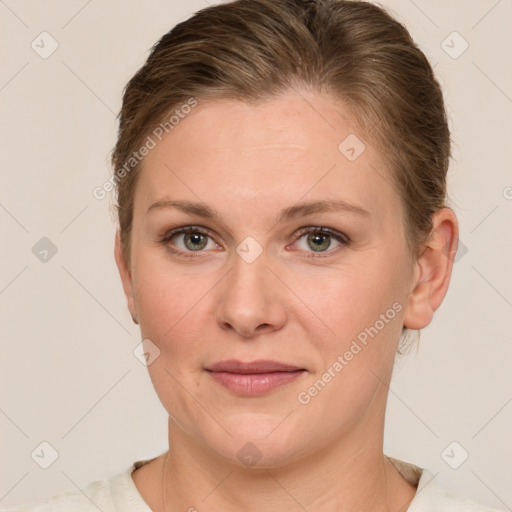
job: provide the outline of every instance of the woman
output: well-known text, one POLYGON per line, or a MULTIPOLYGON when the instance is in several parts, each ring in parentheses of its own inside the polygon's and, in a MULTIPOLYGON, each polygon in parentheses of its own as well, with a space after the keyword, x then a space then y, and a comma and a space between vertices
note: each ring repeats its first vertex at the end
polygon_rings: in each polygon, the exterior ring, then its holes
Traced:
POLYGON ((117 144, 112 157, 118 204, 119 228, 115 241, 115 256, 131 316, 140 326, 146 363, 156 392, 168 413, 169 451, 152 460, 138 461, 126 472, 93 484, 84 491, 64 494, 22 510, 182 511, 323 510, 358 511, 447 511, 490 510, 471 501, 444 493, 429 471, 383 454, 384 416, 394 360, 410 330, 426 328, 447 292, 458 241, 457 217, 446 204, 446 177, 450 153, 450 139, 441 90, 423 53, 416 47, 406 29, 381 9, 366 2, 323 0, 241 0, 204 9, 163 36, 125 89, 117 144))

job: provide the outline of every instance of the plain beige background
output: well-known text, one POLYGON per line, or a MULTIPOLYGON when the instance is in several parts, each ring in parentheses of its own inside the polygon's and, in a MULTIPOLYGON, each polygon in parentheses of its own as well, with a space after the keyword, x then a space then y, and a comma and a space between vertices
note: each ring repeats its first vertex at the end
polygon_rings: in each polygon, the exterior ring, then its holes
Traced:
MULTIPOLYGON (((204 0, 134 2, 89 0, 37 2, 2 0, 0 4, 2 66, 0 71, 1 161, 0 216, 2 240, 2 263, 0 276, 1 364, 0 426, 2 433, 0 507, 5 508, 52 494, 82 488, 90 482, 124 470, 135 460, 152 457, 166 450, 166 414, 155 394, 145 368, 132 352, 140 342, 139 333, 128 314, 113 257, 114 224, 107 199, 96 201, 91 192, 109 177, 108 155, 114 143, 123 86, 144 61, 152 44, 175 24, 210 3, 204 0), (53 448, 59 455, 46 470, 39 466, 50 461, 53 448), (53 38, 59 46, 45 59, 39 54, 51 51, 53 38)), ((512 250, 512 70, 510 66, 512 0, 445 1, 385 0, 383 4, 404 22, 433 65, 445 91, 454 142, 449 181, 452 204, 460 220, 460 246, 450 290, 432 325, 422 332, 419 351, 398 361, 390 390, 385 443, 386 454, 430 468, 446 488, 501 509, 512 507, 510 478, 512 405, 512 273, 510 269, 512 250)))

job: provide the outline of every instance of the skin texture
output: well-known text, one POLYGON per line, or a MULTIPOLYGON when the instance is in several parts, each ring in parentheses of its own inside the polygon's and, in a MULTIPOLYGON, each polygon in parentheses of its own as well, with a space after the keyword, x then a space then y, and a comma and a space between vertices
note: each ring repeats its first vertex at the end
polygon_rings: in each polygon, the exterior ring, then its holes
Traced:
POLYGON ((402 202, 378 153, 364 138, 339 104, 325 94, 292 90, 256 106, 233 100, 202 102, 145 157, 135 196, 130 266, 123 260, 118 235, 115 244, 115 254, 130 312, 140 324, 142 339, 150 339, 161 353, 147 368, 156 391, 169 416, 169 455, 165 472, 165 508, 161 498, 165 454, 131 474, 137 487, 152 510, 275 510, 284 506, 286 510, 405 510, 415 491, 383 456, 384 414, 395 354, 403 325, 416 330, 428 325, 447 292, 458 235, 456 216, 447 207, 434 214, 433 237, 417 261, 413 260, 405 242, 402 202), (219 385, 204 368, 226 358, 247 361, 270 359, 303 368, 307 371, 292 382, 260 396, 242 397, 219 385), (299 403, 298 394, 308 390, 348 349, 360 333, 377 322, 395 303, 400 310, 307 404, 299 403), (367 216, 343 211, 323 212, 277 222, 280 211, 301 202, 340 199, 369 211, 367 216), (208 205, 222 217, 218 220, 189 215, 172 208, 148 208, 157 201, 184 200, 208 205), (189 250, 183 233, 164 243, 160 240, 172 229, 185 226, 201 226, 209 232, 206 246, 199 251, 189 250), (328 236, 321 252, 298 229, 309 226, 327 227, 349 237, 347 246, 328 236), (356 134, 367 146, 357 159, 351 162, 337 147, 350 134, 356 134), (263 250, 251 264, 244 260, 235 250, 250 235, 263 250), (256 446, 259 460, 250 467, 236 455, 248 442, 256 446))

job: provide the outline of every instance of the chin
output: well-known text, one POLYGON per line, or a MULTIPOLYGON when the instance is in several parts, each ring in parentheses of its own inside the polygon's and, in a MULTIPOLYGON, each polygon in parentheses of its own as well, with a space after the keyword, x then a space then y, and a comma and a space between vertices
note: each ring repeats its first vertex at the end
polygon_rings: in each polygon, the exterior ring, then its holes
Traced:
POLYGON ((231 416, 225 425, 231 436, 223 430, 219 438, 205 440, 215 452, 231 464, 250 469, 267 469, 285 466, 299 458, 303 453, 303 444, 292 431, 294 424, 285 425, 287 419, 283 420, 283 414, 279 417, 267 414, 254 414, 247 413, 231 416))

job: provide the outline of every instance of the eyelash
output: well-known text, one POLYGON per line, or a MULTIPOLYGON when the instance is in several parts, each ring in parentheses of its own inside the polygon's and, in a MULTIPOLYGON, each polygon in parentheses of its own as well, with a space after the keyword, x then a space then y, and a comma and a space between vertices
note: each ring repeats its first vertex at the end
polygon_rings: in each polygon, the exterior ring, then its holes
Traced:
MULTIPOLYGON (((327 235, 333 238, 340 243, 339 247, 325 251, 321 251, 317 252, 313 251, 308 251, 304 258, 322 258, 329 257, 331 253, 350 244, 350 238, 346 235, 330 228, 314 226, 307 226, 309 227, 300 228, 297 232, 294 242, 295 243, 305 235, 312 233, 315 234, 327 235)), ((168 244, 172 238, 180 234, 199 234, 207 236, 214 241, 213 237, 209 231, 199 226, 185 226, 167 232, 158 242, 165 245, 170 252, 177 254, 186 258, 202 257, 201 253, 206 251, 184 251, 180 249, 171 249, 168 244)))

